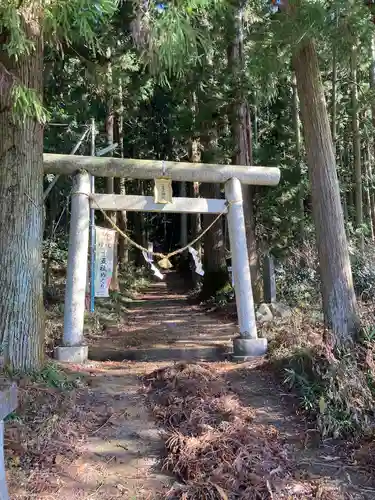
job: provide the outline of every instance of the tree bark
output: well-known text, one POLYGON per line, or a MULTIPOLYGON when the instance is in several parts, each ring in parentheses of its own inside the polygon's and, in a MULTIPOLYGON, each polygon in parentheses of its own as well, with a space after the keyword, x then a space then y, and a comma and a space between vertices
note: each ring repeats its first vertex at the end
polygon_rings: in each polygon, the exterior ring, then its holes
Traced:
MULTIPOLYGON (((16 123, 12 108, 12 87, 17 81, 28 89, 33 89, 41 100, 43 88, 43 39, 36 7, 20 7, 20 11, 27 10, 24 17, 29 24, 24 27, 34 47, 27 56, 22 56, 16 60, 7 56, 6 50, 0 51, 0 79, 3 83, 0 92, 0 283, 0 337, 4 350, 6 363, 10 369, 23 372, 40 369, 43 363, 44 341, 44 325, 42 249, 43 215, 43 132, 41 124, 31 117, 26 116, 16 123)), ((6 46, 6 40, 1 47, 6 46)))
POLYGON ((295 75, 293 75, 292 89, 293 93, 293 119, 295 138, 295 149, 298 172, 299 178, 298 200, 298 207, 300 220, 299 229, 299 234, 300 242, 303 243, 305 234, 304 221, 304 187, 302 181, 302 170, 301 141, 300 119, 299 116, 299 103, 295 75))
MULTIPOLYGON (((204 236, 203 268, 205 272, 203 280, 203 285, 201 295, 201 300, 206 300, 215 295, 215 293, 225 286, 228 280, 228 274, 226 266, 224 239, 222 220, 220 218, 215 224, 204 236)), ((209 198, 220 198, 220 185, 214 184, 201 184, 201 196, 209 198)), ((217 216, 204 214, 202 218, 203 220, 203 229, 209 226, 217 216)))
MULTIPOLYGON (((333 147, 336 158, 337 155, 337 149, 336 145, 337 137, 337 47, 335 43, 332 49, 332 82, 331 105, 331 128, 333 147)), ((338 23, 338 13, 336 13, 336 26, 338 23)))
MULTIPOLYGON (((112 69, 111 62, 109 62, 107 66, 107 109, 106 126, 107 144, 108 146, 113 145, 114 141, 114 101, 113 92, 112 69)), ((114 250, 113 268, 112 277, 110 285, 110 290, 115 291, 119 291, 120 289, 119 285, 118 266, 118 240, 119 236, 116 231, 114 250)), ((115 191, 114 186, 114 178, 109 176, 106 180, 106 192, 113 195, 115 191)), ((107 215, 115 224, 117 221, 117 216, 116 212, 108 212, 107 215)), ((109 48, 107 55, 109 60, 111 56, 111 52, 109 48)), ((113 156, 113 152, 109 152, 109 156, 113 156)), ((112 230, 112 226, 108 223, 109 226, 112 230)))
MULTIPOLYGON (((203 267, 205 272, 203 280, 203 284, 200 299, 205 300, 210 298, 226 284, 228 280, 228 273, 226 265, 223 226, 222 221, 220 218, 215 225, 203 236, 203 267)), ((203 151, 206 158, 216 158, 217 152, 217 129, 213 127, 205 132, 202 141, 204 145, 203 151)), ((219 184, 202 183, 200 187, 200 193, 202 197, 211 198, 220 198, 221 196, 219 184)), ((204 229, 210 225, 217 216, 206 214, 202 216, 202 225, 204 229)))
POLYGON ((374 157, 371 154, 371 146, 369 141, 367 141, 366 148, 367 170, 367 184, 369 200, 369 205, 371 222, 374 232, 374 239, 375 237, 375 197, 373 185, 374 181, 372 167, 372 162, 374 157))
POLYGON ((359 327, 359 319, 356 299, 353 286, 352 275, 342 209, 330 127, 316 49, 313 40, 305 40, 297 49, 293 59, 301 108, 301 117, 303 125, 312 194, 312 203, 318 250, 322 288, 323 309, 326 324, 332 329, 334 343, 338 345, 351 342, 359 327))
MULTIPOLYGON (((187 214, 185 213, 186 214, 181 214, 180 219, 180 243, 182 247, 186 246, 188 242, 188 224, 187 214)), ((186 197, 187 195, 187 183, 185 182, 181 182, 179 187, 180 187, 179 193, 180 197, 186 197)))
POLYGON ((357 56, 357 48, 353 45, 351 55, 351 90, 352 124, 353 161, 354 165, 355 185, 355 199, 356 227, 360 230, 359 241, 359 247, 362 252, 364 249, 364 235, 362 230, 363 218, 363 194, 362 177, 361 152, 358 107, 357 56))
MULTIPOLYGON (((192 117, 192 132, 191 130, 192 138, 190 136, 188 148, 189 162, 198 163, 201 161, 201 155, 199 138, 194 136, 196 127, 197 103, 196 93, 192 92, 189 100, 192 117)), ((200 233, 202 229, 201 220, 201 214, 194 214, 190 216, 192 239, 195 239, 200 233)), ((200 195, 200 186, 199 182, 194 182, 189 184, 192 191, 191 196, 198 198, 200 195)), ((202 254, 202 242, 200 239, 195 246, 195 248, 200 258, 202 254)), ((200 277, 195 272, 194 275, 197 283, 200 277)))
POLYGON ((365 173, 364 194, 365 204, 364 202, 365 212, 365 217, 369 228, 371 241, 374 241, 375 237, 374 237, 373 214, 372 202, 371 197, 370 190, 371 168, 370 162, 371 162, 370 154, 370 150, 368 142, 366 141, 363 148, 362 152, 363 162, 365 173))
MULTIPOLYGON (((118 104, 115 116, 115 126, 114 128, 115 140, 118 144, 118 155, 120 158, 124 158, 124 139, 123 116, 124 111, 123 100, 123 94, 122 81, 119 79, 118 90, 118 104)), ((123 237, 119 236, 118 245, 118 265, 129 263, 129 249, 126 241, 123 237)), ((117 225, 123 232, 127 232, 127 215, 126 211, 117 211, 117 225)), ((126 182, 125 178, 116 178, 114 184, 115 191, 117 194, 126 195, 126 182)))
MULTIPOLYGON (((242 92, 242 80, 241 75, 243 71, 244 62, 243 57, 243 7, 239 5, 234 17, 234 30, 235 36, 228 48, 228 65, 232 75, 232 83, 234 100, 230 116, 233 146, 234 152, 232 158, 232 162, 237 165, 252 165, 253 161, 252 154, 252 138, 251 121, 249 109, 242 92)), ((254 207, 254 197, 255 191, 254 186, 246 186, 242 185, 243 199, 243 206, 245 218, 246 237, 249 262, 254 296, 254 301, 259 303, 261 296, 261 287, 262 283, 260 273, 256 235, 256 223, 254 207)))
MULTIPOLYGON (((372 146, 370 149, 371 153, 371 159, 369 163, 369 168, 370 180, 371 184, 370 191, 371 204, 373 225, 375 229, 375 193, 373 185, 373 175, 371 163, 375 158, 375 133, 372 140, 372 146)), ((375 90, 375 34, 372 34, 371 43, 371 56, 370 79, 370 86, 373 91, 375 90)), ((375 129, 375 99, 372 100, 371 111, 372 124, 375 129)))

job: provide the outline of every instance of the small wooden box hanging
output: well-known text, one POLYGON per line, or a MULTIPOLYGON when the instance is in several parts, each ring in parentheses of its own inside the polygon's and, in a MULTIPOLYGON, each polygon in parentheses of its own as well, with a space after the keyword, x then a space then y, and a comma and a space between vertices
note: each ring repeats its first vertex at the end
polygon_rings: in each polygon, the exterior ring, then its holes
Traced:
POLYGON ((165 177, 162 177, 154 179, 154 202, 157 204, 171 204, 173 201, 172 196, 173 198, 172 185, 172 179, 165 177))

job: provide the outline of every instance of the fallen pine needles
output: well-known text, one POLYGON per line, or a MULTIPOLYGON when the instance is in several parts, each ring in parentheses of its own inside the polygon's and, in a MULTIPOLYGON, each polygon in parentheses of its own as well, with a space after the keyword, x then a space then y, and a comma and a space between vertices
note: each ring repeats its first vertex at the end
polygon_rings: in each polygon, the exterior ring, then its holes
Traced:
MULTIPOLYGON (((262 425, 255 422, 253 409, 242 406, 236 395, 230 391, 221 375, 211 365, 195 363, 180 363, 157 370, 145 377, 144 381, 148 389, 149 398, 154 416, 166 429, 166 445, 167 455, 164 461, 164 468, 176 475, 180 483, 173 486, 166 496, 170 500, 230 500, 239 499, 246 500, 303 499, 316 498, 317 487, 315 483, 295 479, 293 473, 295 466, 286 446, 275 427, 262 425)), ((325 496, 324 484, 320 496, 321 500, 345 498, 344 496, 325 496)))

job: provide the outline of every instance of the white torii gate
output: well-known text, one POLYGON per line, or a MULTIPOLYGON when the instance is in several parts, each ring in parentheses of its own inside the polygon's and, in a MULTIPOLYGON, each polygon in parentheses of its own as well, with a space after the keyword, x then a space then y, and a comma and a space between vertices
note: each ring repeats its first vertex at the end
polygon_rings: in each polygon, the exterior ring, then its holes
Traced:
POLYGON ((247 248, 241 184, 252 185, 274 186, 278 184, 280 179, 280 170, 275 168, 252 166, 222 165, 113 158, 44 154, 44 172, 48 173, 74 175, 73 184, 64 318, 63 345, 56 348, 55 355, 59 360, 69 362, 82 362, 88 359, 88 349, 83 336, 89 237, 89 208, 100 208, 106 211, 126 210, 135 211, 218 214, 223 212, 227 215, 232 261, 232 265, 239 329, 239 337, 233 339, 233 359, 243 359, 247 357, 264 355, 267 349, 267 339, 258 338, 256 324, 247 248), (90 191, 90 175, 104 177, 116 177, 138 179, 155 179, 161 177, 167 177, 174 181, 183 182, 197 182, 224 183, 226 200, 182 197, 174 198, 172 203, 163 205, 154 203, 153 197, 132 195, 95 194, 90 191))

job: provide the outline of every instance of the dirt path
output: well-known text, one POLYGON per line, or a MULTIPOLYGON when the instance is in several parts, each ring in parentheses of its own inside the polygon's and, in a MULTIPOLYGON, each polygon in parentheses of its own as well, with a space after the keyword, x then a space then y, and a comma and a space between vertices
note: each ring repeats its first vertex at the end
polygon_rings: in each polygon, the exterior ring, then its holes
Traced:
POLYGON ((253 422, 275 427, 290 454, 298 465, 295 476, 316 481, 321 485, 320 493, 316 495, 317 499, 324 499, 371 500, 375 499, 375 478, 374 471, 364 463, 358 463, 348 443, 327 439, 322 443, 316 430, 306 421, 297 414, 297 401, 292 394, 286 393, 276 375, 270 371, 267 359, 254 359, 254 361, 235 366, 227 364, 222 366, 222 371, 231 390, 237 394, 242 404, 254 408, 256 417, 253 422), (330 496, 330 489, 336 492, 330 496), (336 491, 341 492, 338 497, 336 491))
POLYGON ((219 320, 216 316, 206 314, 199 306, 189 304, 179 278, 173 272, 166 275, 166 281, 151 284, 148 290, 130 303, 129 312, 121 325, 108 325, 101 333, 89 336, 90 346, 90 359, 103 360, 109 359, 119 361, 124 359, 141 361, 143 360, 160 362, 164 361, 197 359, 216 360, 224 355, 229 348, 231 339, 236 332, 236 325, 232 322, 219 320))
MULTIPOLYGON (((120 325, 109 325, 99 334, 90 333, 91 355, 96 359, 85 365, 71 366, 65 368, 84 377, 87 386, 77 390, 80 409, 76 418, 88 421, 79 427, 82 439, 77 439, 74 458, 56 447, 48 469, 30 472, 26 479, 10 471, 11 498, 17 500, 112 500, 121 498, 129 500, 148 500, 165 498, 166 491, 176 479, 160 471, 160 460, 164 452, 164 442, 146 403, 146 395, 141 379, 147 373, 178 360, 211 358, 224 351, 236 329, 235 324, 218 319, 189 304, 173 273, 166 283, 154 284, 128 306, 128 313, 120 325), (44 489, 40 486, 41 476, 49 488, 44 489)), ((227 386, 238 395, 243 405, 254 408, 257 420, 263 424, 276 427, 285 441, 285 446, 296 456, 300 466, 299 474, 321 480, 327 486, 343 485, 352 496, 341 498, 374 499, 375 493, 368 474, 353 466, 331 442, 321 449, 312 446, 315 434, 308 430, 306 424, 295 416, 292 399, 286 395, 268 370, 264 360, 256 359, 249 363, 239 365, 223 361, 210 364, 224 375, 227 386)), ((77 426, 75 421, 70 423, 73 435, 77 426)), ((338 498, 320 495, 320 499, 338 498)))
MULTIPOLYGON (((68 481, 67 485, 59 492, 58 500, 75 498, 79 499, 108 500, 120 498, 132 500, 149 500, 163 497, 163 492, 172 479, 161 472, 158 464, 164 448, 160 433, 148 413, 140 379, 151 368, 147 363, 93 363, 86 367, 86 373, 91 379, 90 384, 92 401, 96 403, 96 411, 108 412, 109 416, 104 421, 85 441, 80 448, 81 456, 72 464, 68 466, 68 474, 73 481, 68 481)), ((81 374, 85 368, 80 367, 81 374)))

